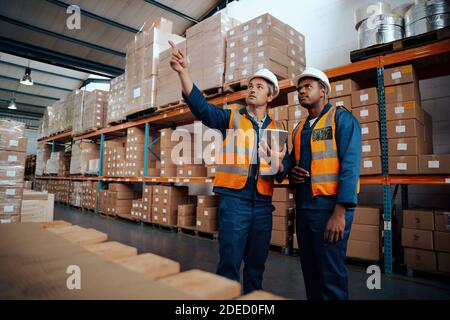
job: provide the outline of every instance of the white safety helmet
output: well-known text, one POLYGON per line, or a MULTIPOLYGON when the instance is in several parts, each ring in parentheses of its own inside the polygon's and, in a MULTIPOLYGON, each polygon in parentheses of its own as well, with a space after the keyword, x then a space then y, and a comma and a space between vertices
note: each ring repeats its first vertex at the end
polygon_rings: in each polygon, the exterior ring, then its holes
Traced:
POLYGON ((298 76, 294 79, 294 83, 297 88, 301 79, 306 78, 314 78, 320 80, 326 87, 326 96, 330 95, 331 90, 331 86, 328 78, 325 73, 318 69, 310 67, 307 67, 303 72, 303 73, 298 76))
POLYGON ((255 73, 255 74, 248 78, 247 84, 248 82, 249 84, 251 80, 255 78, 263 78, 270 82, 274 85, 275 89, 274 98, 278 96, 280 91, 279 88, 278 80, 277 77, 269 70, 264 68, 259 70, 255 73))

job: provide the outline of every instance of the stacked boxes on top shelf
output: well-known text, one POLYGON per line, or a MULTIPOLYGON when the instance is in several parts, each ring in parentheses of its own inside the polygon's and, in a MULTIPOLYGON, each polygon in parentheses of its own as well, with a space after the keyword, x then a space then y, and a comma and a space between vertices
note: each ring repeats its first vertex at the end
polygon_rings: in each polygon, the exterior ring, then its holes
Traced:
POLYGON ((264 68, 271 70, 279 79, 283 79, 292 78, 299 74, 303 71, 306 64, 305 53, 305 43, 304 36, 294 29, 269 14, 265 14, 240 25, 228 31, 227 36, 227 50, 225 83, 232 83, 246 79, 258 70, 264 68))
POLYGON ((122 121, 126 119, 125 112, 126 108, 125 107, 124 99, 125 93, 125 79, 127 75, 123 74, 115 78, 110 81, 110 87, 108 105, 106 115, 106 124, 116 123, 122 121))
POLYGON ((450 226, 449 222, 450 212, 436 211, 428 209, 416 209, 412 210, 403 210, 402 246, 404 247, 404 262, 407 266, 416 270, 429 271, 438 271, 446 273, 450 273, 450 226))
POLYGON ((23 190, 27 141, 25 137, 25 124, 23 123, 10 120, 0 120, 0 223, 9 223, 20 222, 21 206, 23 195, 23 190))
POLYGON ((202 91, 213 88, 218 88, 222 87, 224 80, 226 52, 226 32, 239 25, 239 21, 229 17, 224 12, 219 13, 191 27, 186 30, 186 48, 191 77, 198 88, 202 91))
MULTIPOLYGON (((155 100, 158 81, 162 81, 158 74, 158 66, 164 64, 162 60, 160 64, 159 61, 162 57, 161 53, 170 47, 167 41, 171 40, 175 43, 179 43, 185 39, 172 33, 172 22, 162 17, 155 21, 150 20, 145 23, 142 31, 136 34, 134 39, 127 47, 125 81, 126 81, 125 90, 125 106, 126 110, 125 115, 130 115, 140 111, 155 107, 155 100)), ((174 87, 174 83, 169 82, 164 84, 170 87, 174 87)), ((168 68, 168 60, 166 63, 168 68)))
POLYGON ((94 131, 102 128, 105 126, 105 122, 108 104, 109 96, 109 92, 101 90, 92 90, 94 91, 84 93, 83 104, 83 116, 82 121, 83 133, 94 131))

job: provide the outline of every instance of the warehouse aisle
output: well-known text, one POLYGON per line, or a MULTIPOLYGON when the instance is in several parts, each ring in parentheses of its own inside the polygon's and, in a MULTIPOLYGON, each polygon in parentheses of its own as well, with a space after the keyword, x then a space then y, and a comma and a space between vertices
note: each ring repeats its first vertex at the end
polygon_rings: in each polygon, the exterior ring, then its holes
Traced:
MULTIPOLYGON (((148 226, 140 226, 136 223, 120 219, 112 219, 99 216, 90 211, 82 211, 72 207, 55 204, 55 220, 61 219, 85 227, 91 227, 108 234, 108 238, 137 248, 139 253, 150 252, 176 260, 180 262, 182 270, 198 268, 214 273, 218 257, 218 242, 193 238, 181 234, 161 231, 148 226)), ((358 266, 348 265, 350 299, 450 299, 450 286, 429 279, 411 278, 400 276, 387 277, 382 274, 381 290, 368 290, 366 286, 367 275, 364 268, 358 266)), ((298 257, 288 257, 272 251, 267 262, 264 283, 264 290, 292 299, 306 299, 298 257)))

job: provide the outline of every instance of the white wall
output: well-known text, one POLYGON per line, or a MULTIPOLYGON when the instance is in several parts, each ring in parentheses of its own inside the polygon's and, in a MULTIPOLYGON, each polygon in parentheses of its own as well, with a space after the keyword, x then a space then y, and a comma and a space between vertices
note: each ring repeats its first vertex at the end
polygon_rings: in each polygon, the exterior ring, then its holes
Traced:
MULTIPOLYGON (((265 13, 269 13, 296 29, 305 35, 307 65, 323 69, 331 68, 350 63, 350 51, 358 49, 358 36, 354 26, 354 10, 375 1, 369 0, 241 0, 230 3, 225 10, 229 15, 243 22, 254 18, 265 13)), ((450 76, 420 81, 423 108, 430 113, 433 119, 433 138, 434 152, 439 154, 450 153, 450 112, 448 112, 450 105, 450 76)), ((448 200, 450 193, 450 186, 409 186, 409 201, 411 206, 432 206, 444 208, 449 208, 450 204, 448 200)), ((382 188, 378 186, 363 186, 360 198, 360 203, 371 204, 382 204, 382 188)), ((394 7, 414 1, 412 0, 387 0, 394 7)), ((398 204, 401 197, 397 197, 398 204)))

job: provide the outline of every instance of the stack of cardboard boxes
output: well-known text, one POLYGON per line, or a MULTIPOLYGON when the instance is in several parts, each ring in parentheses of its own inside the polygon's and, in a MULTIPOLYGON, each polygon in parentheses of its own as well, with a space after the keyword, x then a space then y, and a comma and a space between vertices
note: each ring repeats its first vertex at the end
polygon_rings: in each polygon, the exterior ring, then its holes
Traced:
POLYGON ((196 222, 196 212, 197 208, 196 204, 184 204, 178 206, 177 226, 182 227, 186 227, 195 228, 196 222))
POLYGON ((0 120, 0 223, 9 223, 20 222, 21 206, 23 194, 23 187, 27 142, 25 135, 25 124, 23 123, 10 120, 0 120))
MULTIPOLYGON (((162 17, 155 21, 148 21, 145 23, 142 31, 136 34, 134 39, 127 47, 125 81, 126 81, 125 98, 126 115, 130 115, 135 113, 155 106, 155 101, 159 60, 160 53, 169 48, 168 40, 172 40, 175 44, 185 39, 176 35, 172 34, 172 22, 162 17)), ((173 86, 172 82, 165 85, 173 86)))
POLYGON ((67 204, 69 203, 70 195, 70 187, 71 181, 67 180, 53 180, 53 179, 48 181, 47 188, 48 192, 54 194, 55 196, 55 201, 67 204))
POLYGON ((75 90, 74 93, 75 94, 74 99, 74 107, 73 111, 72 128, 72 134, 73 136, 77 136, 83 134, 83 103, 84 97, 87 92, 84 90, 75 90))
POLYGON ((54 152, 51 152, 50 158, 47 160, 44 173, 48 174, 52 174, 60 176, 65 176, 68 168, 66 168, 66 163, 65 152, 63 151, 58 151, 54 152))
POLYGON ((173 148, 180 142, 176 141, 172 141, 171 138, 174 130, 170 129, 162 129, 160 132, 161 136, 160 141, 160 174, 161 177, 177 177, 177 165, 181 165, 180 164, 181 157, 177 156, 173 160, 171 154, 173 148))
POLYGON ((126 138, 122 137, 111 140, 105 141, 104 146, 103 169, 103 176, 108 177, 123 177, 125 172, 125 148, 126 138))
POLYGON ((189 63, 191 77, 198 88, 202 91, 208 89, 222 87, 224 79, 226 51, 226 32, 240 24, 239 21, 229 17, 223 12, 219 12, 213 16, 191 27, 186 30, 186 39, 187 55, 189 63))
POLYGON ((83 182, 81 181, 72 181, 70 185, 69 204, 76 207, 81 207, 82 205, 83 186, 83 182))
POLYGON ((430 115, 422 109, 420 104, 421 100, 418 83, 413 67, 409 65, 386 69, 384 75, 385 92, 387 123, 387 133, 389 149, 389 174, 418 174, 418 155, 425 154, 431 154, 433 149, 432 134, 432 124, 430 115))
POLYGON ((83 181, 82 183, 82 187, 81 206, 82 208, 90 210, 94 210, 96 208, 97 194, 97 182, 91 181, 83 181))
POLYGON ((73 119, 73 113, 74 107, 76 100, 75 98, 76 92, 72 92, 65 97, 60 100, 56 101, 53 105, 47 107, 44 113, 42 121, 39 130, 38 134, 39 138, 48 136, 56 133, 61 132, 72 129, 73 119))
POLYGON ((197 198, 196 221, 196 230, 204 232, 216 232, 218 229, 218 219, 219 213, 218 209, 219 203, 219 197, 215 195, 198 195, 197 198))
POLYGON ((350 235, 347 248, 347 257, 357 258, 363 260, 376 261, 380 260, 381 242, 381 214, 379 208, 371 207, 366 207, 358 206, 355 211, 350 235))
POLYGON ((137 200, 137 196, 134 190, 134 185, 115 183, 110 183, 107 192, 103 193, 102 196, 107 196, 103 199, 105 210, 106 208, 106 214, 114 216, 118 216, 126 219, 133 220, 137 220, 136 217, 131 215, 132 204, 133 200, 137 200))
POLYGON ((351 79, 343 79, 345 80, 335 81, 330 83, 331 87, 331 91, 329 95, 329 103, 336 107, 344 107, 350 111, 352 110, 352 93, 359 90, 359 86, 356 82, 351 79))
POLYGON ((166 225, 175 226, 177 223, 177 216, 178 206, 184 204, 190 203, 190 199, 188 195, 188 189, 183 187, 165 186, 153 186, 152 211, 152 222, 166 225))
POLYGON ((83 115, 82 122, 83 132, 87 132, 94 131, 101 128, 105 127, 105 122, 109 96, 109 92, 101 90, 94 90, 91 92, 85 92, 83 102, 83 115))
MULTIPOLYGON (((361 175, 374 175, 382 173, 379 120, 378 94, 376 86, 371 88, 354 91, 352 93, 351 105, 353 114, 361 124, 362 140, 362 149, 361 170, 360 168, 361 175)), ((357 85, 353 82, 347 86, 350 88, 357 88, 357 85)))
MULTIPOLYGON (((172 53, 172 48, 167 48, 166 50, 162 51, 159 55, 158 75, 157 79, 156 102, 156 106, 160 106, 175 102, 182 100, 181 90, 182 90, 178 75, 170 66, 170 61, 172 53)), ((178 50, 186 57, 186 41, 178 41, 177 46, 178 50)))
POLYGON ((294 190, 287 188, 279 187, 274 189, 272 200, 272 203, 275 208, 272 218, 272 231, 271 244, 286 248, 291 246, 292 244, 294 230, 295 206, 294 190))
POLYGON ((94 171, 92 167, 94 162, 91 160, 99 160, 100 156, 100 146, 94 142, 76 141, 72 146, 72 154, 70 160, 70 174, 78 174, 83 175, 94 171))
POLYGON ((404 247, 404 263, 408 266, 416 270, 429 271, 437 271, 450 273, 450 235, 449 212, 435 211, 423 209, 417 209, 413 210, 403 210, 402 246, 404 247))
POLYGON ((141 212, 141 219, 142 221, 151 222, 152 205, 153 195, 153 186, 149 185, 145 185, 143 186, 142 195, 142 208, 140 214, 141 212))
POLYGON ((51 146, 52 145, 41 143, 37 145, 36 152, 36 167, 35 176, 39 176, 44 174, 45 167, 47 162, 50 157, 51 153, 51 146))
POLYGON ((299 122, 307 118, 308 116, 308 110, 300 105, 297 91, 288 93, 288 124, 287 129, 289 133, 288 138, 288 149, 289 153, 293 149, 292 134, 293 130, 295 129, 299 122))
POLYGON ((269 14, 265 14, 231 29, 227 34, 227 50, 225 83, 233 83, 247 78, 259 69, 266 68, 270 70, 280 79, 292 78, 301 73, 306 65, 304 36, 294 29, 269 14))
POLYGON ((127 75, 123 74, 115 78, 110 81, 110 85, 109 98, 106 117, 106 124, 116 123, 122 121, 126 119, 125 112, 126 108, 124 103, 125 89, 125 79, 127 75))

